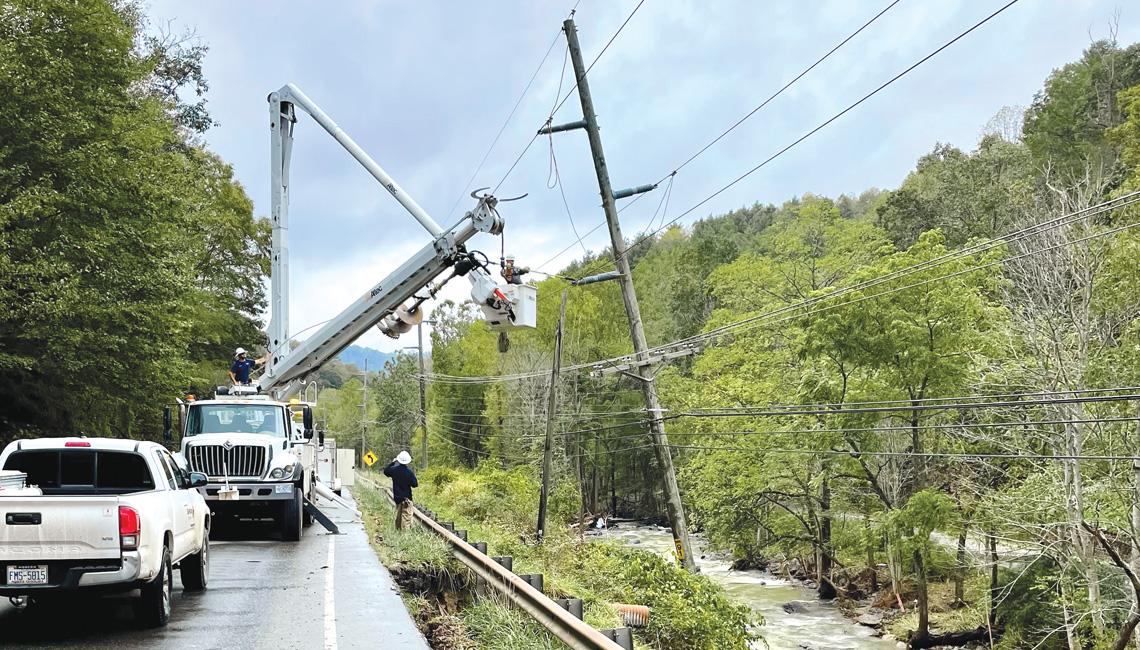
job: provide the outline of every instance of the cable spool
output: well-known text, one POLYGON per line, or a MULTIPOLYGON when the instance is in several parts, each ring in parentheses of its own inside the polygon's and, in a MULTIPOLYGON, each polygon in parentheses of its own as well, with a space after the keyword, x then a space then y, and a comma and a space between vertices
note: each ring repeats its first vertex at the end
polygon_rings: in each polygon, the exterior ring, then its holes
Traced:
POLYGON ((407 332, 423 321, 423 309, 416 308, 410 310, 402 305, 392 314, 382 320, 378 327, 382 333, 391 338, 396 339, 402 334, 407 332))

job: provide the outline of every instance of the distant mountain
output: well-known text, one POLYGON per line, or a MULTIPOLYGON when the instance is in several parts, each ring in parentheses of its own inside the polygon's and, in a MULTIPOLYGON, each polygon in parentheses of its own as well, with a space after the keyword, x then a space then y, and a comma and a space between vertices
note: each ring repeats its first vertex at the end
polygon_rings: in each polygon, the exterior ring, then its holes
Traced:
POLYGON ((375 372, 383 369, 385 362, 394 358, 396 354, 356 345, 351 345, 340 353, 337 358, 344 363, 356 366, 360 370, 365 369, 365 361, 367 361, 367 368, 369 372, 375 372))

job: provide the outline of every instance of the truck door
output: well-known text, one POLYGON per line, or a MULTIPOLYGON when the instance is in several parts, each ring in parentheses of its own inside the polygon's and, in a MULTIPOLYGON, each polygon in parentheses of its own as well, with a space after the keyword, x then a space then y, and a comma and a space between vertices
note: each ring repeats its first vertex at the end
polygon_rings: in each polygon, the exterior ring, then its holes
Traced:
POLYGON ((171 551, 173 560, 177 561, 193 550, 195 546, 197 533, 193 501, 188 490, 182 489, 182 479, 181 472, 169 453, 164 450, 156 449, 154 453, 163 473, 163 477, 169 488, 168 496, 170 505, 173 545, 171 551))

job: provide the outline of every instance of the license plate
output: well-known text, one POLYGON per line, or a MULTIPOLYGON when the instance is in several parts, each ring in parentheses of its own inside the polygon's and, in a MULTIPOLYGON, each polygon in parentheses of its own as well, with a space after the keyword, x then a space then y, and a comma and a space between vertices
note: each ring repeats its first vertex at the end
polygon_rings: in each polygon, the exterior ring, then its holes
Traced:
POLYGON ((275 486, 275 493, 280 494, 292 494, 293 486, 292 484, 279 484, 275 486))
POLYGON ((28 565, 24 566, 7 566, 7 585, 11 586, 18 585, 43 585, 48 583, 48 569, 47 565, 28 565))

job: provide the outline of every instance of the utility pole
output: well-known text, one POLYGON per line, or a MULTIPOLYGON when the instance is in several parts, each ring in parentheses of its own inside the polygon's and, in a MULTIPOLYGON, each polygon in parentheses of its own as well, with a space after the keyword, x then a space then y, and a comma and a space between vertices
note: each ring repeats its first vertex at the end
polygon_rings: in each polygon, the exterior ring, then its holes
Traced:
POLYGON ((367 357, 364 360, 363 382, 362 405, 361 428, 361 438, 360 467, 364 467, 364 457, 367 452, 366 445, 367 409, 368 379, 368 366, 367 357))
MULTIPOLYGON (((641 386, 650 420, 650 432, 657 461, 661 470, 668 516, 673 534, 677 556, 682 566, 689 571, 698 571, 692 553, 686 521, 667 436, 661 419, 662 413, 653 376, 647 373, 647 345, 629 263, 615 205, 615 200, 603 152, 599 130, 573 19, 567 19, 563 24, 575 73, 584 122, 546 127, 539 133, 584 128, 587 132, 612 245, 612 249, 623 300, 629 323, 635 360, 641 363, 630 371, 641 386)), ((652 190, 654 186, 644 186, 631 190, 622 190, 621 197, 652 190)))
POLYGON ((557 408, 558 385, 561 363, 563 336, 565 320, 568 289, 563 289, 561 297, 560 315, 555 335, 555 350, 548 399, 546 419, 546 433, 542 471, 542 481, 536 533, 537 539, 541 542, 544 536, 547 507, 552 467, 554 424, 557 408))
POLYGON ((421 442, 421 471, 428 467, 428 444, 426 422, 426 384, 422 329, 423 321, 421 320, 417 325, 418 354, 419 366, 419 421, 422 439, 421 442))

